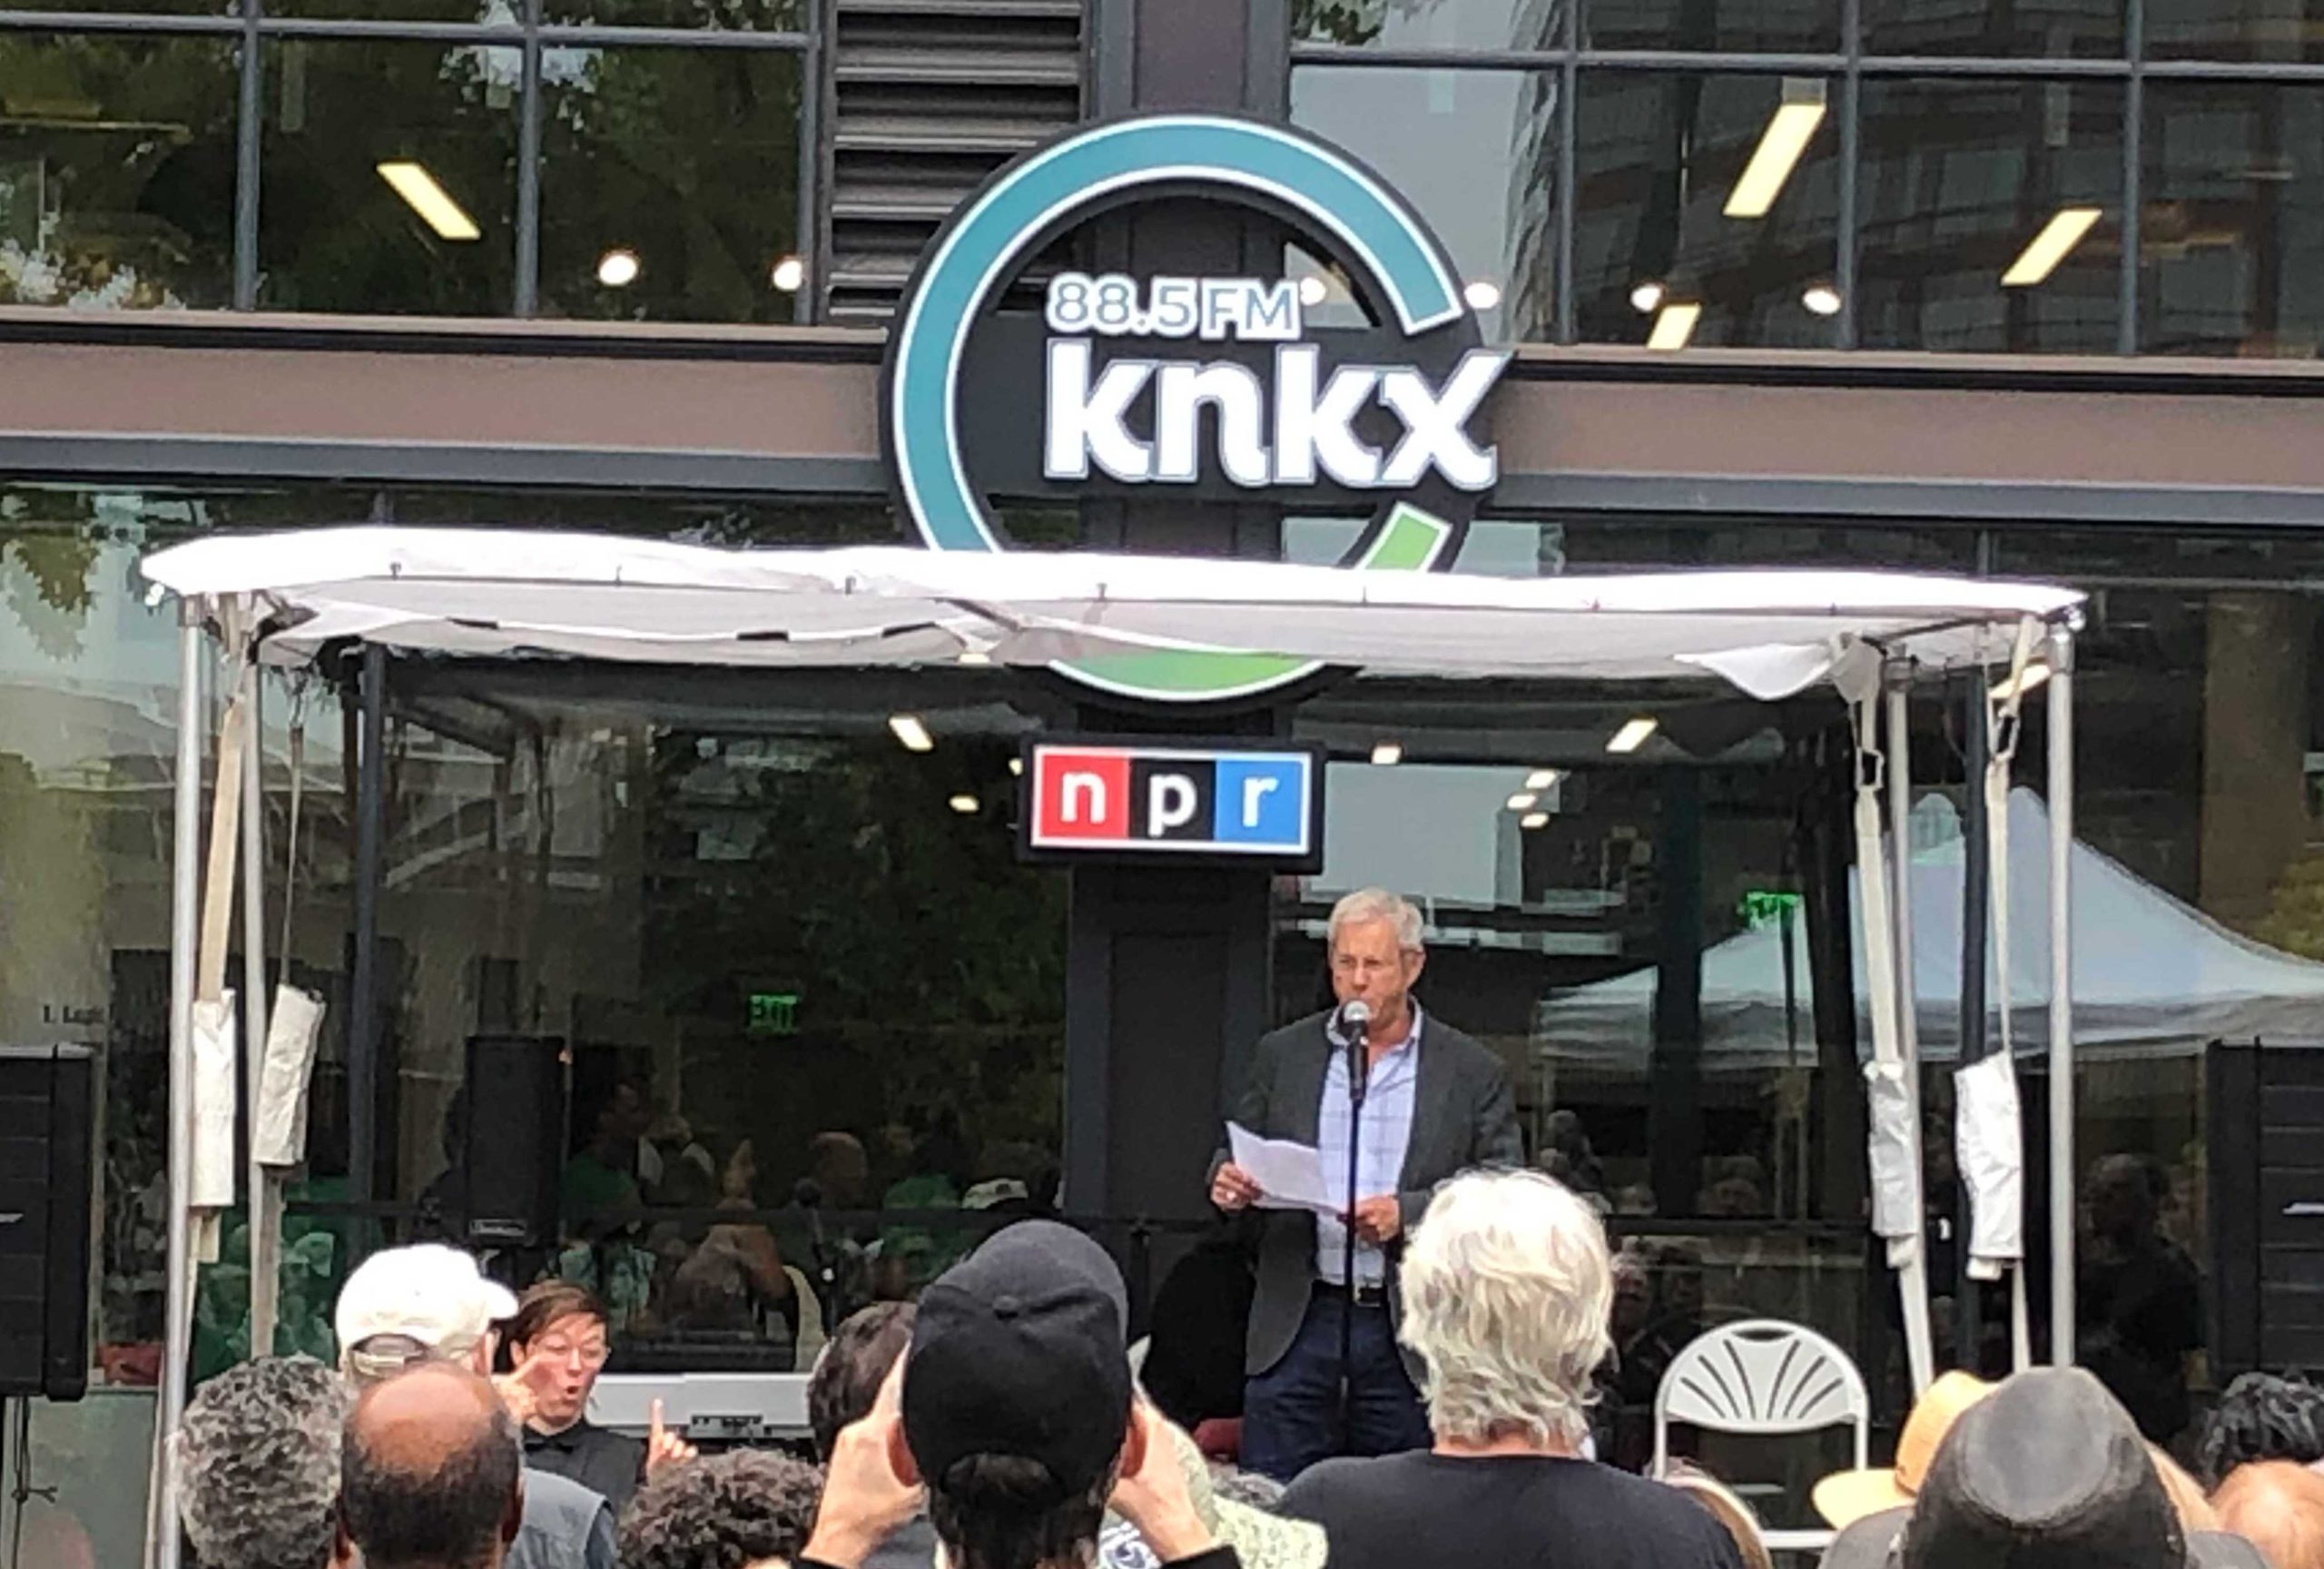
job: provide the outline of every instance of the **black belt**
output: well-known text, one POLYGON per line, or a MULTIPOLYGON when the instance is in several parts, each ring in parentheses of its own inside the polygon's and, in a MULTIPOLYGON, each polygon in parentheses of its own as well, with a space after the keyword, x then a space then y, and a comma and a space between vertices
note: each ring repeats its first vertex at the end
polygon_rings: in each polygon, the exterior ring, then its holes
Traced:
POLYGON ((1350 1290, 1336 1282, 1318 1281, 1314 1283, 1312 1289, 1315 1297, 1334 1300, 1348 1300, 1360 1307, 1379 1307, 1387 1305, 1388 1296, 1385 1285, 1359 1284, 1350 1290))

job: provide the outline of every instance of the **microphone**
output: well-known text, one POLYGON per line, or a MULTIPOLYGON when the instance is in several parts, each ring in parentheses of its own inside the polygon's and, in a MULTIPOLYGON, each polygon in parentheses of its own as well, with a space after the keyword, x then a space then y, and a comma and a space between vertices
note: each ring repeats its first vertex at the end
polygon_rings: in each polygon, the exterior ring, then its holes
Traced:
POLYGON ((1366 1030, 1373 1015, 1371 1005, 1359 998, 1342 1003, 1334 1015, 1334 1035, 1348 1048, 1349 1090, 1352 1103, 1361 1106, 1368 1086, 1368 1067, 1366 1045, 1366 1030))

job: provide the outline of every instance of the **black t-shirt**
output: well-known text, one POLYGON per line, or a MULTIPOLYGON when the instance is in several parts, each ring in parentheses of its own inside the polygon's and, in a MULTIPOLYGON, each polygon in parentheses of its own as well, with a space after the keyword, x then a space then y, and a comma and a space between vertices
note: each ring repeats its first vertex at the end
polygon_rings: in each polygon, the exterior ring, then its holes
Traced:
POLYGON ((645 1447, 643 1440, 591 1424, 585 1419, 555 1435, 545 1435, 528 1427, 523 1432, 526 1465, 568 1478, 603 1495, 617 1517, 625 1508, 642 1481, 645 1447))
POLYGON ((1280 1505, 1281 1513, 1322 1524, 1328 1534, 1331 1569, 1742 1569, 1733 1540, 1712 1516, 1676 1490, 1595 1462, 1538 1456, 1455 1458, 1421 1452, 1376 1458, 1328 1460, 1305 1473, 1290 1486, 1280 1505))

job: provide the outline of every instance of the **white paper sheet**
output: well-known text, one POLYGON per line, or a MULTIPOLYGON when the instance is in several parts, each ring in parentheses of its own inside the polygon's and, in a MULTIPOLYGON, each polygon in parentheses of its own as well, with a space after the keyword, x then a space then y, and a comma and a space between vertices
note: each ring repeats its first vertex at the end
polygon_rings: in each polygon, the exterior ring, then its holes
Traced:
POLYGON ((1341 1214, 1344 1207, 1329 1196, 1317 1149, 1289 1140, 1264 1139, 1237 1124, 1228 1123, 1231 1159, 1262 1189, 1259 1209, 1307 1209, 1328 1215, 1341 1214))

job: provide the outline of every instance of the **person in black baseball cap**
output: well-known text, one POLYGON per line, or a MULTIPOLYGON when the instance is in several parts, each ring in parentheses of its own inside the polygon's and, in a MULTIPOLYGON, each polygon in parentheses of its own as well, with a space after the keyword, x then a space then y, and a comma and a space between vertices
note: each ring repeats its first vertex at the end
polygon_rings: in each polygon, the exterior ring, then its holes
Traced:
POLYGON ((1166 1564, 1180 1569, 1240 1569, 1235 1552, 1218 1544, 1196 1511, 1162 1418, 1136 1396, 1127 1352, 1127 1292, 1111 1258, 1084 1236, 1055 1222, 1027 1220, 1004 1229, 924 1290, 908 1352, 891 1376, 872 1415, 842 1432, 831 1457, 822 1509, 797 1569, 856 1569, 884 1537, 925 1503, 950 1569, 1079 1569, 1088 1563, 1108 1505, 1132 1523, 1166 1564))

